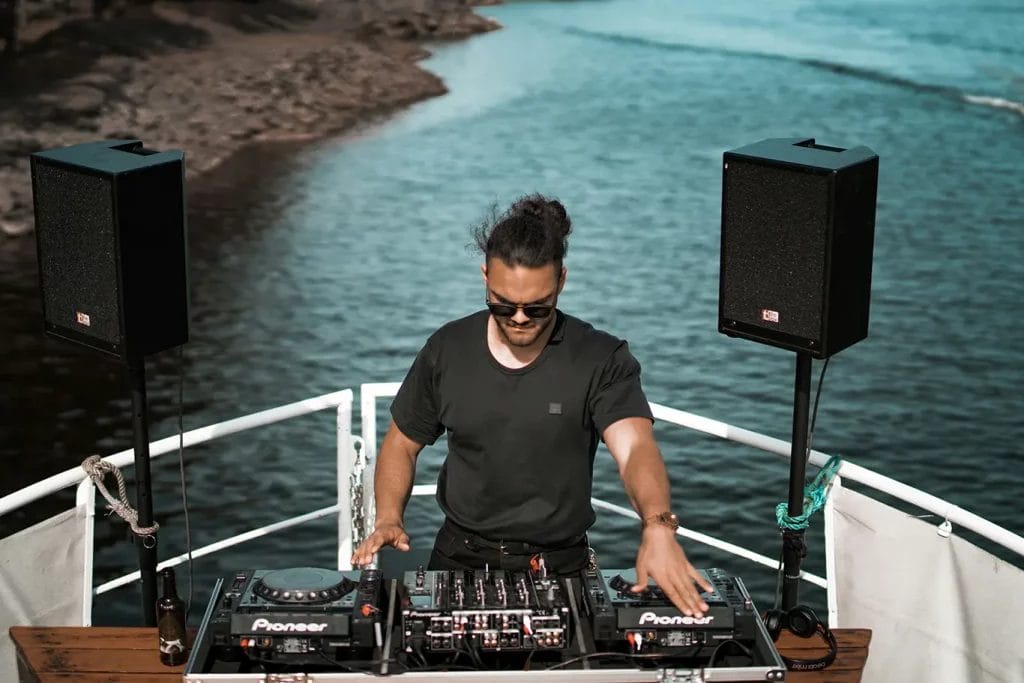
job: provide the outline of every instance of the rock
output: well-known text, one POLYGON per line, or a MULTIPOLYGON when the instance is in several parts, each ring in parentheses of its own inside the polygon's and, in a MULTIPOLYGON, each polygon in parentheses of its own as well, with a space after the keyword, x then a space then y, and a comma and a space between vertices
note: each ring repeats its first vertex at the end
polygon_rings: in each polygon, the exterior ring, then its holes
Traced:
POLYGON ((99 139, 137 138, 153 149, 184 149, 188 183, 203 182, 198 177, 253 140, 310 139, 346 131, 421 99, 447 92, 444 83, 415 64, 429 53, 415 41, 455 38, 496 28, 496 24, 473 13, 469 0, 351 0, 330 3, 319 0, 255 0, 242 6, 222 0, 159 0, 142 10, 100 23, 88 22, 88 32, 68 21, 64 35, 38 41, 47 58, 35 61, 29 44, 19 64, 18 94, 0 94, 0 230, 6 235, 26 234, 32 226, 31 188, 27 158, 32 151, 99 139), (138 35, 140 25, 152 33, 134 42, 139 53, 117 52, 128 36, 138 35), (259 26, 258 30, 238 24, 240 11, 259 26), (188 43, 175 42, 174 35, 191 37, 188 43), (87 45, 74 38, 88 34, 87 45), (77 72, 84 59, 89 71, 77 72), (61 74, 53 64, 66 64, 61 74), (201 32, 204 40, 191 40, 201 32))
POLYGON ((78 117, 99 115, 106 100, 106 94, 98 88, 82 83, 71 83, 57 90, 42 94, 38 98, 39 104, 52 108, 51 118, 66 118, 74 119, 78 117))
POLYGON ((10 237, 18 237, 29 233, 33 231, 33 225, 27 220, 16 221, 0 219, 0 233, 10 237))

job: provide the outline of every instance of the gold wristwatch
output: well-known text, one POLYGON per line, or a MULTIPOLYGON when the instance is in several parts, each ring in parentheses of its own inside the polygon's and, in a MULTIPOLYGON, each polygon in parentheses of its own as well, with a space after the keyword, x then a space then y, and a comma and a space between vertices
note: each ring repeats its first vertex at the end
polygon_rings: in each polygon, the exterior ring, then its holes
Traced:
POLYGON ((643 518, 642 529, 652 524, 657 524, 669 527, 674 531, 680 526, 678 516, 670 511, 668 511, 653 515, 643 518))

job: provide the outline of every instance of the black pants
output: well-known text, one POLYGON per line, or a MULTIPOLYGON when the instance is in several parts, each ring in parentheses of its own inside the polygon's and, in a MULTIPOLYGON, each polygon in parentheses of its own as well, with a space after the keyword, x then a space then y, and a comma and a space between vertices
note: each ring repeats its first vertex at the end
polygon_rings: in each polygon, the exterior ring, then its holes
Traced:
POLYGON ((458 526, 446 519, 438 533, 428 565, 430 570, 453 569, 484 569, 486 565, 491 569, 525 570, 530 568, 530 559, 536 555, 542 555, 549 575, 565 577, 578 575, 587 564, 589 556, 589 545, 586 533, 553 546, 540 546, 519 542, 505 542, 486 539, 458 526))

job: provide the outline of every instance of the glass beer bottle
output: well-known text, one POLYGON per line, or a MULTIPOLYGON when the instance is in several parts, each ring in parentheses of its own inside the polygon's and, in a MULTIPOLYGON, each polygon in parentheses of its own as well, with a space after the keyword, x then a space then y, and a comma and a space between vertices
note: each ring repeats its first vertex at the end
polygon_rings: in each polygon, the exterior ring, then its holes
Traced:
POLYGON ((186 643, 185 614, 185 604, 177 595, 174 570, 170 568, 166 568, 161 571, 163 586, 163 593, 156 603, 160 658, 163 665, 176 666, 185 662, 187 650, 186 643))

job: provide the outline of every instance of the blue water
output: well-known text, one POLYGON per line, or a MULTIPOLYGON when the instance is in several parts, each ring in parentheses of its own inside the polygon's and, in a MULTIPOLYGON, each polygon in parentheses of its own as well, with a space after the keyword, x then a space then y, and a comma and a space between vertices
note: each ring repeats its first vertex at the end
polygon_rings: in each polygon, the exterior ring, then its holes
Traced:
MULTIPOLYGON (((451 91, 357 135, 304 147, 281 145, 252 149, 191 187, 193 339, 185 349, 185 429, 361 382, 400 380, 422 342, 438 324, 481 307, 480 257, 469 250, 469 226, 522 193, 541 191, 561 198, 574 221, 561 308, 629 340, 650 399, 787 440, 791 429, 794 356, 789 352, 717 334, 722 152, 768 137, 810 137, 834 147, 868 146, 881 157, 869 338, 832 358, 820 397, 814 445, 950 500, 1018 533, 1024 533, 1018 492, 1024 484, 1024 424, 1019 387, 1024 376, 1024 330, 1018 310, 1024 291, 1024 10, 1018 0, 938 4, 928 0, 860 2, 675 2, 667 0, 514 3, 479 10, 503 23, 503 30, 437 48, 424 67, 442 76, 451 91)), ((188 466, 195 544, 334 501, 331 416, 322 416, 260 435, 210 445, 188 466)), ((657 430, 674 485, 675 505, 687 525, 775 557, 779 552, 773 505, 787 498, 787 462, 660 425, 657 430)), ((125 398, 116 388, 95 391, 87 411, 58 396, 57 429, 32 430, 30 453, 61 452, 44 473, 76 465, 89 451, 110 452, 131 445, 125 398)), ((237 567, 333 563, 334 531, 328 521, 249 544, 220 558, 197 561, 196 599, 202 601, 214 574, 237 567)), ((167 460, 154 472, 163 557, 184 548, 174 463, 167 460)), ((170 353, 150 365, 155 437, 176 429, 175 357, 170 353)), ((593 536, 605 567, 630 564, 636 537, 632 523, 603 518, 593 536)), ((131 567, 135 558, 116 525, 101 526, 97 574, 104 579, 131 567)), ((689 544, 694 563, 723 565, 749 578, 759 604, 772 601, 772 573, 689 544)), ((409 517, 413 543, 426 547, 439 518, 428 501, 413 501, 409 517)), ((597 495, 625 504, 610 458, 599 457, 597 495)), ((99 600, 98 621, 134 616, 133 593, 99 600)), ((421 458, 418 482, 432 482, 444 450, 434 447, 421 458)), ((805 567, 822 573, 819 519, 805 567)), ((89 370, 93 384, 112 383, 113 371, 89 370)), ((27 360, 20 365, 19 386, 37 378, 27 360)), ((47 344, 47 359, 71 353, 47 344)))

